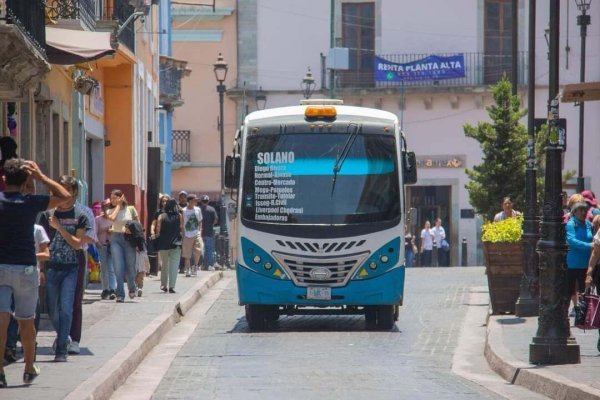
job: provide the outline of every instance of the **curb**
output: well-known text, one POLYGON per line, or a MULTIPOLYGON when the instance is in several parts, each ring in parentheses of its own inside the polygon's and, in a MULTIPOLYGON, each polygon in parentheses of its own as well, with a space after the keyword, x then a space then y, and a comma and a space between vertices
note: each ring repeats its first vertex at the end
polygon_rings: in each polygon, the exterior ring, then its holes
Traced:
POLYGON ((567 379, 543 367, 530 364, 515 360, 502 342, 502 333, 493 327, 495 320, 494 316, 488 318, 484 355, 491 369, 511 384, 515 384, 553 399, 570 400, 600 400, 600 390, 567 379))
POLYGON ((131 339, 128 344, 91 376, 76 387, 65 399, 70 400, 79 400, 83 399, 96 400, 109 399, 116 389, 124 383, 148 354, 171 328, 176 325, 195 303, 217 282, 223 277, 223 272, 216 272, 200 281, 184 294, 174 306, 171 312, 164 313, 158 316, 131 339))

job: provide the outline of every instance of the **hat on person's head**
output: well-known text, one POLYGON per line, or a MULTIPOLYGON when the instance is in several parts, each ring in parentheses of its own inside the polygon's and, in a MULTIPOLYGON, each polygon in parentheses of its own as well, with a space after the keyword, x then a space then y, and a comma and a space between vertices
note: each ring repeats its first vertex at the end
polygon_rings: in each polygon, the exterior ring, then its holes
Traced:
POLYGON ((573 204, 571 208, 571 212, 575 212, 578 209, 583 208, 587 209, 589 207, 587 202, 578 202, 574 204, 573 204))
POLYGON ((585 190, 581 192, 581 194, 585 200, 590 206, 597 207, 598 203, 596 199, 595 195, 592 191, 588 190, 585 190))
POLYGON ((209 197, 208 195, 204 195, 201 197, 201 201, 207 201, 205 202, 209 201, 209 197))
POLYGON ((187 198, 188 193, 184 190, 181 190, 178 195, 178 196, 185 195, 187 198))
POLYGON ((189 201, 196 200, 197 198, 196 194, 192 193, 191 193, 187 195, 187 200, 189 201))

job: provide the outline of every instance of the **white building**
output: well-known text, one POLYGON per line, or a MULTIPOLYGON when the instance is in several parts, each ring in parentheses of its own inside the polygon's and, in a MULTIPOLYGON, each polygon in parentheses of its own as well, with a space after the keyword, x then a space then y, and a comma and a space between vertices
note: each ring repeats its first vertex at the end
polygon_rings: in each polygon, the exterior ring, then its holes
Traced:
MULTIPOLYGON (((468 181, 464 170, 482 162, 478 142, 464 136, 463 124, 490 120, 484 107, 492 102, 488 86, 511 69, 511 0, 427 0, 416 2, 389 0, 361 1, 336 0, 332 15, 329 0, 248 0, 238 4, 238 91, 228 94, 237 98, 239 115, 255 107, 252 90, 263 89, 267 97, 267 108, 297 104, 302 95, 301 82, 309 66, 318 84, 313 97, 330 97, 325 61, 332 41, 335 47, 348 48, 350 69, 336 71, 334 95, 348 104, 379 108, 395 113, 401 118, 410 148, 416 152, 419 163, 419 182, 407 189, 408 205, 419 209, 418 221, 412 232, 418 232, 424 221, 440 217, 450 237, 452 265, 461 265, 461 239, 468 240, 468 265, 483 264, 480 237, 481 219, 473 215, 465 185, 468 181), (464 61, 464 77, 449 79, 433 79, 407 82, 403 89, 398 82, 376 82, 374 78, 374 55, 400 64, 430 56, 461 55, 464 61), (242 97, 242 82, 251 90, 242 97)), ((578 10, 575 1, 562 0, 561 4, 560 45, 560 84, 579 82, 580 52, 580 31, 577 21, 578 10)), ((537 2, 536 35, 536 118, 545 118, 548 95, 548 73, 547 46, 543 30, 548 27, 549 11, 547 2, 537 2)), ((584 176, 589 177, 588 186, 600 193, 600 172, 595 167, 597 160, 596 151, 600 150, 600 135, 593 135, 600 128, 600 103, 589 102, 585 109, 584 176)), ((518 0, 518 61, 519 93, 523 107, 527 107, 527 85, 528 1, 518 0)), ((592 23, 588 28, 586 81, 600 81, 599 54, 600 4, 592 4, 589 12, 592 23)), ((560 116, 567 119, 568 145, 564 160, 564 169, 577 169, 579 110, 571 103, 561 103, 560 116)))

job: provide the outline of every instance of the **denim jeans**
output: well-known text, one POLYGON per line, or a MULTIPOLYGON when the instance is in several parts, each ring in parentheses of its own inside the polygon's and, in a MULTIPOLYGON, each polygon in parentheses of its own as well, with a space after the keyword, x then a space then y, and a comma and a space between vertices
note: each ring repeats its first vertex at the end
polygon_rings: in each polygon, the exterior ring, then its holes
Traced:
POLYGON ((407 250, 405 253, 405 267, 409 268, 413 267, 414 261, 414 254, 412 250, 411 248, 411 250, 407 250))
POLYGON ((116 280, 116 276, 113 264, 109 246, 101 245, 97 245, 97 249, 98 251, 101 264, 100 270, 101 274, 101 282, 102 290, 115 290, 117 285, 116 280))
POLYGON ((128 242, 127 242, 122 233, 113 233, 111 239, 111 257, 116 277, 116 297, 125 298, 124 285, 125 276, 127 280, 128 291, 132 294, 136 292, 135 278, 136 274, 135 266, 136 258, 136 249, 128 242))
POLYGON ((77 282, 78 267, 74 266, 73 267, 62 269, 48 268, 46 274, 46 293, 49 317, 57 334, 57 343, 56 354, 67 354, 67 348, 73 313, 73 307, 77 282))
POLYGON ((204 243, 204 250, 203 265, 206 267, 214 265, 215 261, 215 254, 214 256, 215 249, 214 236, 201 236, 204 243))
POLYGON ((178 248, 167 250, 160 250, 159 255, 161 258, 162 265, 161 272, 161 286, 169 288, 174 288, 176 283, 179 264, 181 253, 181 247, 176 247, 178 248))

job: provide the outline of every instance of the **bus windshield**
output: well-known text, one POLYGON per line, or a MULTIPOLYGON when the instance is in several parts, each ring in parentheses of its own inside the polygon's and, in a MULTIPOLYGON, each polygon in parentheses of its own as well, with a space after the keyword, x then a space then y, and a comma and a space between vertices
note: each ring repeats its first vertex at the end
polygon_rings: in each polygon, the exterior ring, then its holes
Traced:
POLYGON ((243 183, 242 219, 258 223, 281 224, 318 224, 341 225, 390 221, 400 216, 400 193, 395 138, 391 135, 364 133, 362 128, 343 133, 302 133, 257 135, 247 138, 243 183))

